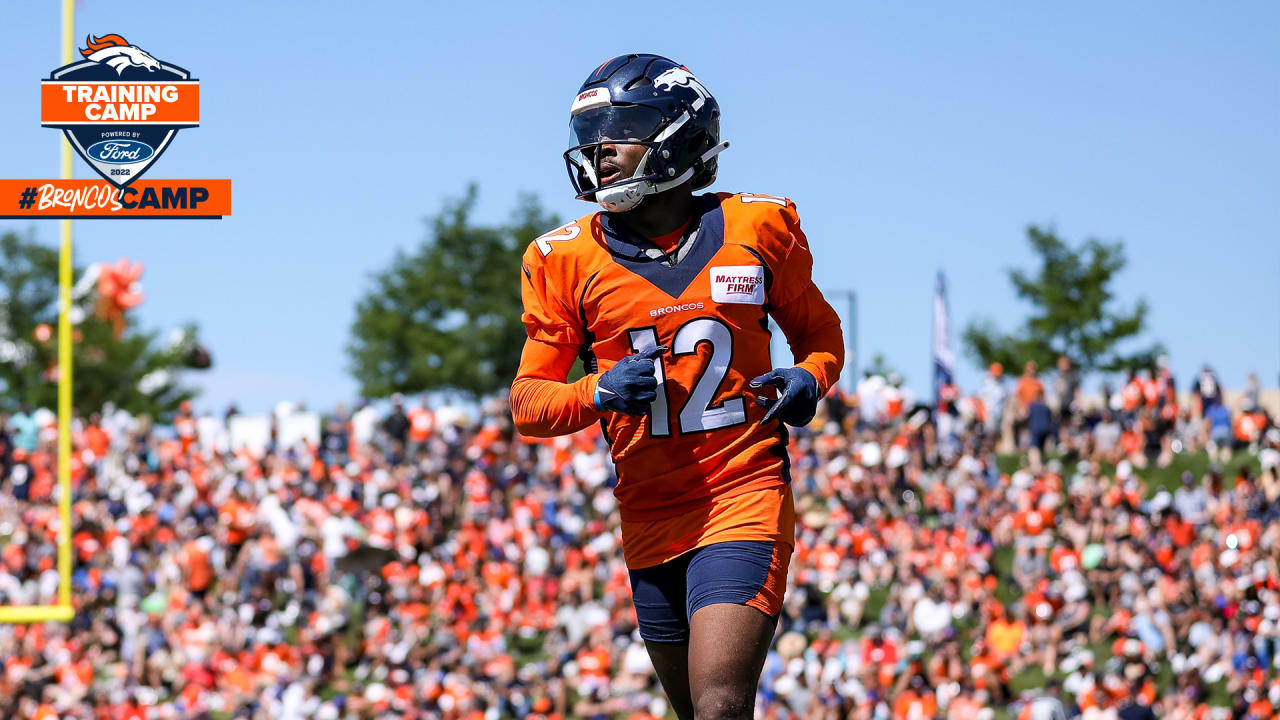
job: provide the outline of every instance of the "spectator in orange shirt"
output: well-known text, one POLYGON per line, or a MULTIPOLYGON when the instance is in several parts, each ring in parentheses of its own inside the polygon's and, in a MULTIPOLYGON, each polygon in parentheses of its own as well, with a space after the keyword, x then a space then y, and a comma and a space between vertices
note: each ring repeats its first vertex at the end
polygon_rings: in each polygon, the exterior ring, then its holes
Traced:
POLYGON ((421 453, 425 452, 427 444, 435 429, 435 414, 426 406, 425 398, 421 404, 412 408, 408 413, 407 418, 409 423, 407 457, 416 459, 421 453))
POLYGON ((219 518, 226 530, 226 541, 231 547, 230 557, 235 558, 238 554, 240 549, 248 539, 256 523, 254 507, 248 501, 247 494, 248 490, 246 482, 242 481, 236 484, 233 497, 225 502, 219 509, 219 518))
POLYGON ((83 440, 87 448, 92 454, 95 461, 100 460, 106 456, 110 446, 110 438, 101 426, 101 416, 97 413, 93 413, 90 418, 90 422, 86 427, 83 434, 83 440))
POLYGON ((1010 671, 1015 674, 1021 669, 1019 654, 1026 631, 1026 624, 1020 619, 1012 619, 1006 616, 1004 606, 997 603, 993 607, 994 619, 989 623, 985 636, 986 642, 994 656, 1008 666, 1010 671))
POLYGON ((178 412, 173 421, 173 426, 181 443, 182 452, 187 453, 197 438, 197 428, 190 401, 183 401, 178 412))
POLYGON ((927 686, 923 677, 915 674, 910 680, 909 687, 903 692, 899 694, 894 704, 894 720, 931 720, 937 716, 937 704, 936 697, 932 689, 927 686))
POLYGON ((1037 367, 1035 361, 1027 361, 1024 366, 1024 370, 1017 383, 1016 394, 1021 412, 1025 412, 1026 408, 1039 396, 1043 395, 1044 390, 1043 385, 1036 375, 1037 367))
POLYGON ((1027 361, 1024 365, 1023 373, 1017 380, 1014 393, 1015 403, 1014 407, 1013 440, 1021 448, 1023 434, 1027 428, 1027 424, 1029 408, 1037 396, 1042 396, 1044 391, 1043 385, 1036 375, 1037 367, 1035 361, 1027 361))
POLYGON ((953 698, 947 707, 946 720, 976 720, 985 704, 972 692, 963 689, 960 694, 953 698))
POLYGON ((979 691, 985 691, 997 702, 1004 703, 1010 696, 1010 690, 1009 686, 1010 676, 1009 668, 996 655, 985 640, 979 639, 975 645, 969 665, 972 675, 973 686, 979 691))
POLYGON ((1263 431, 1268 427, 1268 422, 1267 414, 1256 408, 1237 414, 1233 426, 1233 432, 1235 440, 1233 449, 1237 451, 1248 448, 1259 440, 1263 431))
POLYGON ((202 546, 206 541, 206 537, 187 542, 179 555, 179 563, 187 583, 188 588, 195 597, 203 598, 213 582, 213 570, 208 553, 202 546))

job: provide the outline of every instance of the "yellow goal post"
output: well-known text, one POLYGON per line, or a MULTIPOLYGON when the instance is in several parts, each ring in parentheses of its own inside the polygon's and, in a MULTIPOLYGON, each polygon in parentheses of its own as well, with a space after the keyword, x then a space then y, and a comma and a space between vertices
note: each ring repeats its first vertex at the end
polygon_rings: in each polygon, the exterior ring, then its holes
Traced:
MULTIPOLYGON (((72 333, 69 314, 72 279, 72 244, 71 221, 63 218, 60 223, 58 350, 58 531, 57 535, 58 553, 57 566, 59 577, 57 605, 0 606, 0 623, 34 623, 50 621, 70 622, 75 614, 71 599, 72 549, 71 537, 72 531, 70 464, 71 447, 70 426, 72 387, 72 333)), ((61 28, 62 42, 62 65, 72 63, 74 0, 63 0, 61 28)), ((72 172, 71 147, 64 135, 61 144, 61 178, 70 180, 72 172)))

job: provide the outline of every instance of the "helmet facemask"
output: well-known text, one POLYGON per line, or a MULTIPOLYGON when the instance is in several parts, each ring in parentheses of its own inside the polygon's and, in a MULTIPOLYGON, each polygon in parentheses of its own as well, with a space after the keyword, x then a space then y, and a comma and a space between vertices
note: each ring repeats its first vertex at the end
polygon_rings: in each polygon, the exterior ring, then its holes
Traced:
POLYGON ((598 140, 575 145, 564 153, 571 181, 578 193, 577 199, 597 201, 606 211, 617 212, 627 211, 638 205, 644 196, 670 189, 695 179, 694 191, 707 186, 714 180, 716 169, 715 156, 729 146, 727 141, 709 148, 697 158, 690 168, 678 174, 673 164, 667 161, 671 156, 668 139, 674 137, 689 118, 688 114, 682 114, 675 124, 656 130, 653 139, 611 139, 606 136, 598 140), (602 186, 599 184, 601 157, 601 148, 605 145, 642 145, 647 148, 632 175, 615 180, 602 186))
POLYGON ((606 211, 621 212, 637 207, 645 195, 660 193, 692 181, 691 190, 699 190, 713 183, 716 173, 716 155, 729 145, 719 141, 719 109, 714 99, 687 69, 668 59, 650 55, 635 55, 613 59, 598 68, 578 93, 571 107, 570 148, 564 154, 569 176, 579 199, 598 202, 606 211), (601 155, 604 146, 641 145, 646 149, 629 176, 614 176, 602 185, 602 164, 618 165, 601 155))
POLYGON ((659 144, 653 138, 661 131, 662 117, 658 111, 644 105, 607 105, 587 109, 573 116, 570 123, 570 148, 564 154, 570 177, 579 199, 594 200, 610 211, 621 212, 634 208, 645 195, 653 192, 652 186, 662 178, 656 173, 649 171, 650 162, 659 144), (643 145, 646 149, 632 174, 601 185, 603 150, 605 145, 643 145))

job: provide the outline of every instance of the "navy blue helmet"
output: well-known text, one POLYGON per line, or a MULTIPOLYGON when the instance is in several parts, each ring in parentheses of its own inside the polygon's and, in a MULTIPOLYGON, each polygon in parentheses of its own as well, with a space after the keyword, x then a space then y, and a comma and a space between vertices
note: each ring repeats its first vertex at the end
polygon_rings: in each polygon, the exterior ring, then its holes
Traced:
POLYGON ((598 67, 582 85, 571 107, 570 148, 563 154, 578 198, 597 201, 608 211, 625 211, 637 206, 645 195, 661 192, 691 181, 694 191, 710 185, 715 179, 717 167, 716 155, 729 145, 719 138, 719 107, 715 99, 687 68, 667 58, 650 54, 632 54, 615 57, 598 67), (631 144, 646 146, 646 151, 634 174, 600 185, 600 146, 631 144))

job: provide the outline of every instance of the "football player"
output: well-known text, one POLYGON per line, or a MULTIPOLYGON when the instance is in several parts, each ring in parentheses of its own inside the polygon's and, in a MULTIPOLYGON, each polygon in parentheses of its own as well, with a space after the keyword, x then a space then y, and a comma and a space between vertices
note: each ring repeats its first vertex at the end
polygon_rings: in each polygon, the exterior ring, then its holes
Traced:
POLYGON ((784 198, 754 194, 694 194, 715 180, 720 141, 718 102, 686 67, 657 55, 635 54, 616 57, 595 68, 570 105, 571 147, 563 154, 577 195, 604 208, 535 239, 523 256, 522 293, 527 339, 510 397, 517 429, 528 436, 559 436, 602 421, 617 470, 622 539, 641 635, 674 710, 684 718, 751 718, 759 677, 782 604, 795 530, 785 424, 802 427, 812 420, 819 400, 838 377, 844 359, 839 318, 811 280, 812 258, 793 203, 784 198), (794 367, 771 368, 769 316, 783 329, 797 362, 794 367), (578 356, 583 359, 587 376, 568 384, 566 377, 578 356))

